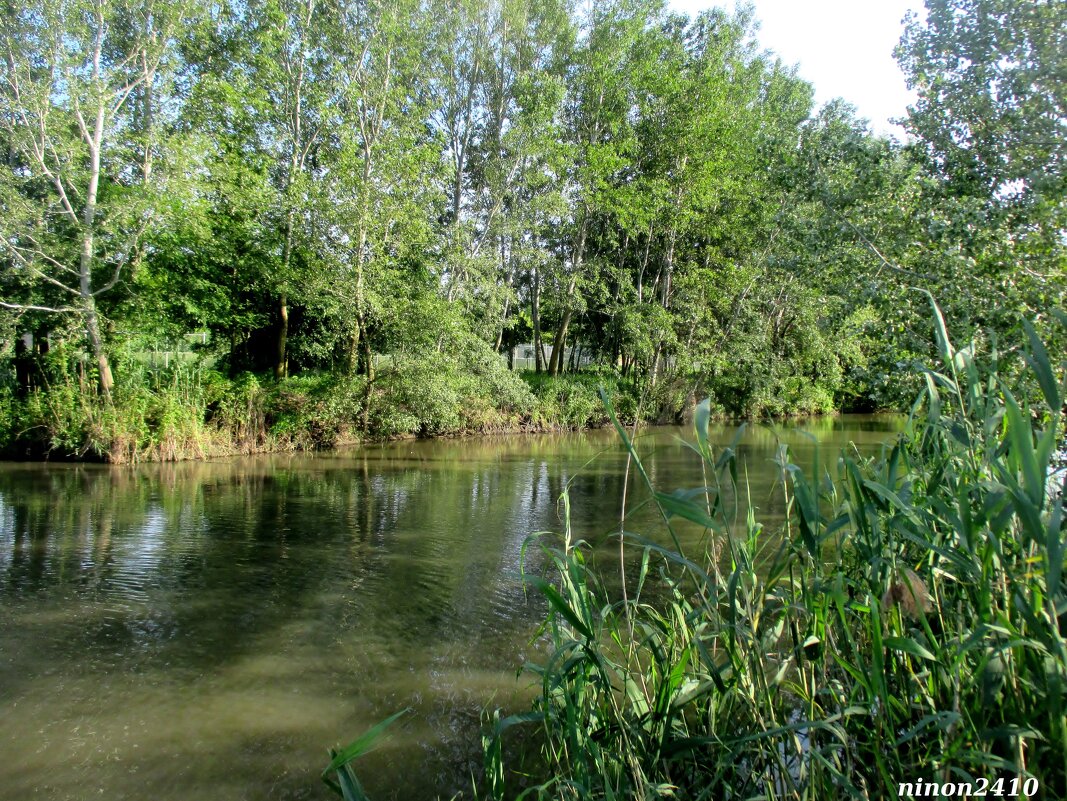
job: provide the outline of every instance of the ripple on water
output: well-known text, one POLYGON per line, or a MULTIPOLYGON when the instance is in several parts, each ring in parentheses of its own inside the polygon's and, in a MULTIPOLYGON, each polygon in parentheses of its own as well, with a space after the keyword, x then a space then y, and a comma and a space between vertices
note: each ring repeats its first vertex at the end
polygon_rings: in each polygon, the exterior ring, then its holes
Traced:
MULTIPOLYGON (((519 578, 524 542, 535 531, 562 529, 559 494, 570 483, 574 534, 600 542, 617 516, 625 458, 609 431, 576 435, 397 443, 341 453, 137 467, 0 465, 0 755, 0 801, 27 799, 265 799, 322 797, 318 777, 327 747, 346 741, 396 710, 412 707, 386 744, 360 764, 367 788, 375 798, 427 798, 467 788, 479 761, 479 713, 485 704, 519 708, 532 692, 529 679, 515 680, 515 670, 542 647, 529 641, 545 608, 539 596, 526 596, 519 578)), ((647 468, 668 488, 699 483, 700 470, 669 429, 643 436, 647 468)), ((893 427, 882 420, 841 418, 814 431, 829 448, 854 435, 870 446, 893 427)), ((761 499, 772 489, 773 437, 757 431, 746 440, 745 453, 761 499)), ((536 546, 526 551, 528 572, 542 569, 536 546)), ((726 443, 733 432, 724 428, 714 436, 726 443)))

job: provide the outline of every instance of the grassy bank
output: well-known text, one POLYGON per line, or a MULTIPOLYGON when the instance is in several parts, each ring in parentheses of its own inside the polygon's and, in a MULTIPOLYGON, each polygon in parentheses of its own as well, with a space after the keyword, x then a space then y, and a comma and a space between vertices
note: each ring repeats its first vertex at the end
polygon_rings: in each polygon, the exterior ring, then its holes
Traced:
MULTIPOLYGON (((460 356, 442 354, 396 355, 382 361, 371 376, 311 371, 277 381, 271 374, 246 372, 230 376, 202 364, 193 354, 162 369, 135 358, 118 363, 120 380, 107 398, 100 393, 96 376, 80 351, 60 346, 35 363, 32 378, 19 384, 0 375, 0 457, 93 460, 122 464, 145 461, 168 461, 276 451, 327 449, 369 440, 474 434, 573 430, 606 425, 610 420, 598 393, 605 388, 618 417, 625 422, 671 423, 684 421, 695 407, 694 378, 666 375, 653 382, 647 375, 622 376, 605 366, 554 376, 530 371, 513 373, 493 351, 473 349, 460 356)), ((813 404, 783 393, 772 406, 711 402, 711 415, 719 420, 747 414, 786 416, 824 414, 836 411, 830 403, 813 404)), ((737 393, 733 400, 751 398, 737 393)))
POLYGON ((274 451, 326 449, 366 440, 410 437, 578 429, 608 423, 596 387, 607 385, 620 410, 630 421, 638 415, 638 386, 600 374, 570 374, 557 377, 512 373, 495 356, 476 364, 397 358, 391 360, 371 377, 306 374, 277 381, 263 374, 244 373, 232 378, 194 364, 178 364, 166 370, 150 370, 138 365, 128 366, 109 400, 101 396, 93 379, 87 379, 67 356, 60 352, 49 359, 29 392, 0 389, 0 453, 9 458, 89 459, 118 463, 177 460, 274 451))
MULTIPOLYGON (((57 347, 35 365, 32 382, 0 382, 0 456, 11 458, 85 459, 121 464, 144 461, 168 461, 276 451, 328 449, 367 440, 490 433, 572 430, 606 425, 610 420, 598 393, 604 387, 620 420, 667 423, 682 421, 695 407, 692 378, 665 376, 654 382, 646 375, 623 377, 605 366, 557 376, 508 370, 502 358, 491 351, 474 349, 459 356, 443 354, 397 355, 383 361, 371 376, 311 371, 277 381, 271 374, 244 372, 232 377, 200 364, 196 358, 177 360, 163 370, 132 358, 118 364, 120 380, 107 398, 100 393, 94 371, 87 370, 82 352, 57 347)), ((830 413, 834 407, 796 402, 783 396, 773 410, 780 416, 830 413)), ((737 417, 728 405, 716 402, 711 411, 716 418, 737 417)))
MULTIPOLYGON (((954 349, 937 314, 941 369, 929 372, 905 432, 873 460, 845 451, 805 475, 782 448, 777 459, 788 516, 781 530, 766 531, 745 501, 744 471, 733 448, 714 453, 707 439, 708 404, 698 410, 693 449, 708 477, 706 485, 664 493, 652 485, 624 427, 617 429, 630 454, 632 478, 649 492, 662 522, 661 531, 634 533, 619 522, 619 547, 641 561, 638 575, 621 576, 623 591, 609 594, 590 560, 591 549, 567 527, 559 545, 540 538, 550 573, 528 580, 551 605, 543 629, 553 646, 546 662, 526 668, 542 689, 530 712, 495 721, 486 738, 486 772, 477 794, 489 798, 795 799, 912 797, 904 782, 961 782, 979 793, 983 778, 1021 796, 1039 786, 1039 798, 1067 798, 1067 672, 1064 477, 1052 460, 1063 425, 1064 372, 1031 331, 1024 349, 979 357, 972 348, 954 349), (502 754, 515 728, 536 729, 543 769, 520 775, 502 754), (695 525, 708 533, 704 553, 683 553, 677 527, 695 525)), ((345 778, 351 761, 339 757, 327 773, 345 778)))

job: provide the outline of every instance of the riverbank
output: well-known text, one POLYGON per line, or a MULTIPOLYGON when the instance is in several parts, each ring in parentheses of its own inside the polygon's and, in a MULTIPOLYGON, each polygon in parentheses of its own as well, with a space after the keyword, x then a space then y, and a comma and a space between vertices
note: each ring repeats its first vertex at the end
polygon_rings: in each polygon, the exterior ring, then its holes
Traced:
MULTIPOLYGON (((269 452, 322 450, 368 441, 457 434, 565 430, 602 423, 597 414, 596 379, 569 377, 539 383, 537 392, 518 376, 502 369, 466 375, 420 370, 387 370, 370 379, 363 376, 307 375, 279 380, 246 372, 232 379, 213 371, 179 366, 173 370, 146 375, 117 388, 110 399, 102 398, 93 385, 68 375, 17 397, 10 393, 0 399, 0 452, 6 458, 94 460, 120 464, 148 461, 172 461, 269 452)), ((629 387, 615 383, 611 390, 624 404, 629 387)))
MULTIPOLYGON (((1064 490, 1067 476, 1053 461, 1064 418, 1064 370, 1028 325, 1026 348, 989 356, 953 347, 942 325, 937 329, 941 362, 901 432, 872 458, 850 445, 831 457, 805 460, 783 440, 770 461, 777 479, 769 493, 751 484, 739 440, 725 446, 709 438, 709 405, 698 406, 691 445, 702 479, 688 486, 664 481, 618 424, 636 496, 611 531, 623 566, 640 556, 640 571, 620 570, 616 590, 583 526, 570 519, 587 501, 564 490, 561 537, 531 536, 522 547, 532 564, 524 580, 550 607, 541 629, 552 641, 548 657, 525 667, 541 691, 527 714, 492 717, 484 736, 486 772, 475 797, 492 799, 751 798, 912 798, 920 781, 935 786, 931 794, 971 796, 981 787, 1012 787, 1009 796, 1063 798, 1067 792, 1067 725, 1063 713, 1067 672, 1064 490), (502 747, 513 729, 536 736, 544 765, 537 770, 510 765, 502 747)), ((341 779, 380 729, 334 758, 323 777, 341 779)))
MULTIPOLYGON (((487 362, 472 370, 436 369, 427 364, 397 362, 372 377, 308 374, 278 380, 249 372, 231 378, 212 370, 182 364, 165 371, 129 372, 130 380, 116 387, 109 399, 100 395, 95 383, 70 370, 55 370, 20 395, 8 390, 0 392, 0 458, 95 461, 117 464, 211 458, 259 453, 324 450, 366 442, 446 436, 550 432, 598 427, 609 423, 598 393, 603 386, 624 423, 682 422, 696 404, 688 381, 665 378, 654 384, 642 376, 625 378, 607 369, 554 376, 507 371, 502 362, 487 362)), ((835 412, 827 400, 816 404, 784 399, 775 407, 781 416, 807 416, 835 412)), ((736 417, 724 403, 714 407, 715 419, 736 417)))

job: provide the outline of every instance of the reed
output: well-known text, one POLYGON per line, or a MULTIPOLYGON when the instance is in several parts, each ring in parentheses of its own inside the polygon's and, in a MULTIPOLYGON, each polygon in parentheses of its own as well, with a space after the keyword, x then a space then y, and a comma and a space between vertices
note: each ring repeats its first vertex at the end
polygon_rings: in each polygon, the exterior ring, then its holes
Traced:
POLYGON ((744 482, 734 448, 715 453, 707 439, 708 403, 697 409, 693 450, 706 467, 706 485, 667 494, 653 488, 631 439, 604 398, 637 475, 660 514, 662 532, 617 532, 640 565, 637 577, 612 597, 590 564, 588 544, 574 539, 567 523, 561 543, 536 539, 551 570, 528 580, 550 604, 544 627, 553 647, 546 662, 528 667, 542 688, 530 713, 497 720, 488 738, 486 792, 490 797, 747 799, 894 798, 903 780, 974 781, 980 778, 1037 778, 1043 798, 1067 797, 1067 651, 1062 622, 1067 611, 1062 475, 1051 464, 1062 425, 1063 375, 1029 326, 1025 348, 1001 354, 953 348, 936 304, 932 303, 941 369, 924 371, 925 386, 901 436, 873 460, 847 452, 806 476, 782 447, 778 461, 789 515, 782 531, 766 531, 744 503, 744 482), (510 727, 539 724, 545 772, 535 785, 518 792, 498 744, 510 727), (708 531, 719 552, 685 554, 676 528, 694 524, 708 531), (1011 386, 1033 388, 1026 400, 1010 391, 1011 386))
MULTIPOLYGON (((564 531, 558 544, 545 535, 529 539, 524 549, 540 549, 547 572, 525 578, 549 603, 542 630, 552 644, 546 661, 525 668, 541 685, 532 710, 508 717, 492 712, 483 740, 486 772, 475 793, 490 799, 750 799, 897 798, 901 782, 970 782, 977 792, 978 779, 1037 779, 1042 798, 1067 798, 1067 669, 1064 499, 1067 477, 1053 462, 1063 427, 1064 372, 1027 324, 1025 347, 1004 353, 955 349, 931 297, 941 369, 923 371, 925 389, 915 401, 905 431, 875 459, 847 451, 807 476, 781 446, 777 461, 788 514, 781 530, 767 531, 755 517, 734 445, 715 452, 708 440, 709 403, 697 407, 693 452, 704 465, 704 485, 668 493, 657 491, 605 392, 601 400, 630 456, 632 472, 659 513, 661 532, 628 531, 626 508, 617 531, 623 549, 621 591, 609 592, 589 556, 593 549, 570 531, 569 498, 563 495, 564 531), (502 741, 515 726, 538 726, 540 776, 510 768, 502 741), (678 528, 701 527, 711 543, 701 554, 685 554, 678 528), (637 562, 636 578, 626 572, 627 561, 637 562)), ((348 775, 352 760, 336 754, 327 774, 348 775)))

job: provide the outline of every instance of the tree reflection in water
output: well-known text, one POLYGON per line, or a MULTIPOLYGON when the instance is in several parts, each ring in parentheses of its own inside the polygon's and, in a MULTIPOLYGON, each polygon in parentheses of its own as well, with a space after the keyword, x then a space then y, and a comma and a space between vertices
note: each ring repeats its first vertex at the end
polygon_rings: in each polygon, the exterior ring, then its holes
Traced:
MULTIPOLYGON (((336 453, 113 468, 96 465, 1 465, 0 475, 0 715, 6 723, 0 737, 0 799, 87 797, 230 798, 302 797, 315 792, 324 749, 407 705, 416 711, 360 769, 375 797, 422 797, 465 788, 478 764, 479 710, 487 703, 515 705, 528 690, 514 679, 541 613, 538 599, 524 595, 519 577, 521 545, 532 532, 561 529, 557 499, 569 485, 576 535, 605 544, 599 555, 609 565, 625 466, 623 452, 610 431, 579 434, 399 442, 336 453)), ((678 439, 682 429, 657 429, 640 440, 655 481, 666 488, 699 483, 699 466, 678 439)), ((763 518, 775 514, 774 433, 756 427, 743 440, 742 453, 763 518)), ((803 424, 831 452, 850 438, 868 447, 887 438, 896 423, 880 418, 836 418, 803 424)), ((786 435, 803 461, 815 443, 794 432, 786 435)), ((714 432, 721 443, 733 438, 731 426, 714 432)))

